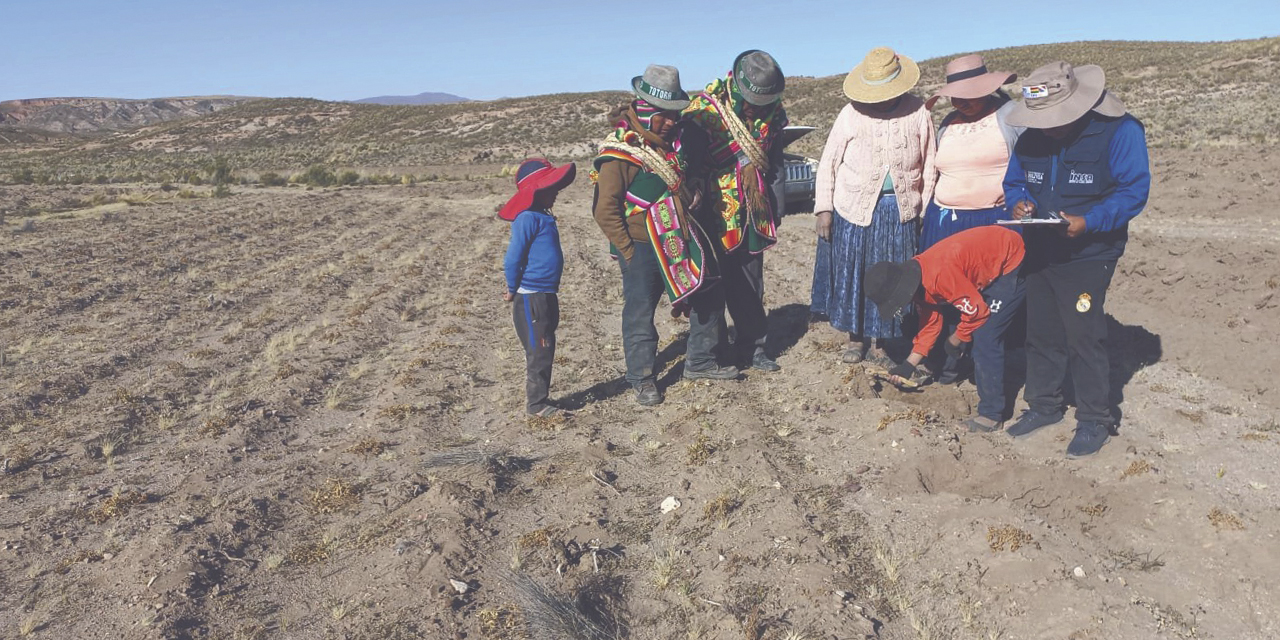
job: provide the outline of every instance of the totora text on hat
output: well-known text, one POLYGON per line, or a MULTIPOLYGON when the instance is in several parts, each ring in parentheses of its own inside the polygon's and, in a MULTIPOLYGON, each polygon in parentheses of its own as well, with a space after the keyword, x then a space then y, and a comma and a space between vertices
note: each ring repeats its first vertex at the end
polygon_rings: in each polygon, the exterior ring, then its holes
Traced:
POLYGON ((758 106, 768 106, 778 101, 785 89, 785 78, 775 59, 768 53, 758 50, 749 50, 742 53, 735 59, 732 72, 738 90, 748 103, 758 106))
POLYGON ((1055 128, 1074 122, 1092 110, 1109 117, 1118 117, 1124 115, 1126 110, 1122 102, 1105 89, 1105 75, 1101 67, 1094 65, 1075 67, 1068 63, 1059 61, 1050 63, 1036 69, 1025 79, 1022 89, 1023 100, 1007 115, 1007 121, 1010 125, 1041 129, 1055 128))
POLYGON ((678 69, 673 66, 651 64, 646 69, 643 75, 632 78, 632 87, 636 97, 659 109, 666 111, 681 111, 689 105, 690 99, 686 92, 682 89, 678 69))

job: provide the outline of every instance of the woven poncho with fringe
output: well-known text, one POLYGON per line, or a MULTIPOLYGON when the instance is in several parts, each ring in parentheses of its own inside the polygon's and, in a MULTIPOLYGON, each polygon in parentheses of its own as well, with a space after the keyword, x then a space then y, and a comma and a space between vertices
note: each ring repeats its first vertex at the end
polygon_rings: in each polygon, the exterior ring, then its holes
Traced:
MULTIPOLYGON (((590 175, 593 182, 597 180, 599 167, 608 160, 619 160, 638 165, 642 170, 631 183, 625 196, 626 216, 645 215, 650 244, 658 261, 669 300, 675 305, 682 305, 704 282, 705 257, 703 243, 697 226, 687 214, 678 194, 685 174, 685 163, 678 139, 668 151, 646 143, 645 136, 636 131, 625 116, 601 144, 590 175)), ((648 127, 648 115, 642 103, 633 106, 631 114, 641 126, 648 127)))
POLYGON ((777 238, 774 213, 765 195, 769 187, 764 181, 769 167, 764 166, 779 135, 789 122, 781 103, 776 103, 764 118, 756 119, 745 118, 742 106, 745 100, 733 89, 732 72, 727 77, 713 82, 693 98, 684 115, 706 131, 710 139, 710 154, 714 165, 711 178, 719 188, 720 196, 713 204, 722 228, 707 231, 717 236, 725 250, 731 252, 743 247, 751 253, 760 253, 772 246, 777 238), (746 149, 736 140, 726 110, 745 125, 741 134, 749 134, 759 149, 746 149))

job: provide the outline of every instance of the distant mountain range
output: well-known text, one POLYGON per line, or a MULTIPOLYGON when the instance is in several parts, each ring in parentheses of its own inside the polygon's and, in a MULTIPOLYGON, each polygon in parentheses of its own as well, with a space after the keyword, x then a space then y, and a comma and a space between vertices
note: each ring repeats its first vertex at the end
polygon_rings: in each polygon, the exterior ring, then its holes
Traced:
POLYGON ((426 92, 415 95, 409 96, 380 96, 356 100, 352 102, 369 104, 392 105, 415 105, 448 104, 466 102, 471 102, 470 99, 447 93, 435 92, 426 92))
POLYGON ((208 115, 255 98, 232 96, 204 96, 149 99, 145 100, 83 97, 22 99, 0 102, 0 126, 58 133, 86 133, 102 131, 118 131, 180 119, 208 115))

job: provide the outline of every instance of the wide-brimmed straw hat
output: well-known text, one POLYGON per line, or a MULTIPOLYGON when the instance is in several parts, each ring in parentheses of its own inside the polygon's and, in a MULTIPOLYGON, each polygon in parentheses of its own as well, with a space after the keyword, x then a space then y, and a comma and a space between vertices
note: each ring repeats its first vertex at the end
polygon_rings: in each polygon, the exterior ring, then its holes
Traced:
POLYGON ((871 50, 860 64, 854 67, 843 82, 843 91, 847 98, 855 102, 871 104, 887 101, 906 93, 919 81, 920 73, 919 67, 912 59, 895 53, 893 49, 886 47, 880 47, 871 50))
POLYGON ((940 88, 926 102, 926 107, 931 109, 939 98, 944 97, 974 100, 993 94, 1003 85, 1014 82, 1017 78, 1017 73, 988 71, 982 56, 974 53, 950 61, 945 68, 947 84, 940 88))
POLYGON ((734 62, 732 69, 736 87, 747 102, 756 106, 770 106, 779 100, 785 88, 785 77, 775 59, 766 52, 758 50, 748 50, 738 55, 734 62))
POLYGON ((1006 120, 1010 125, 1041 129, 1053 128, 1074 122, 1092 110, 1109 117, 1118 117, 1124 115, 1126 109, 1122 102, 1105 89, 1105 74, 1101 67, 1094 65, 1075 67, 1068 63, 1059 61, 1047 64, 1035 70, 1025 79, 1022 89, 1023 99, 1007 116, 1006 120))
POLYGON ((521 212, 529 209, 538 193, 547 190, 560 190, 572 183, 576 176, 576 167, 572 162, 557 168, 544 158, 533 158, 525 161, 520 165, 516 173, 517 192, 500 210, 498 214, 501 219, 512 222, 521 212))
POLYGON ((892 319, 902 309, 911 302, 922 281, 922 273, 920 265, 916 260, 911 259, 902 263, 890 262, 879 262, 869 266, 864 282, 864 290, 868 299, 875 303, 882 318, 886 320, 892 319))
POLYGON ((632 87, 636 97, 660 109, 667 111, 681 111, 689 105, 690 98, 681 86, 678 68, 672 66, 651 64, 646 69, 643 75, 632 79, 632 87))

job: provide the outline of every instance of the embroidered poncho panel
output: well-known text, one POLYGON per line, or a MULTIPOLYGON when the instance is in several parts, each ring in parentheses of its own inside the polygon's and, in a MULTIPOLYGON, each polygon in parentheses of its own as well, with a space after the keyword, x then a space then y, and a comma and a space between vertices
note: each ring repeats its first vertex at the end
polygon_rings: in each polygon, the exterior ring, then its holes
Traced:
POLYGON ((674 143, 671 151, 664 152, 645 145, 643 137, 623 124, 606 138, 593 165, 598 169, 604 161, 613 159, 629 162, 640 167, 641 171, 628 186, 625 201, 625 216, 644 216, 651 246, 659 263, 668 297, 673 304, 682 303, 703 284, 705 263, 703 245, 697 227, 685 213, 679 194, 685 173, 686 163, 679 140, 674 143))
MULTIPOLYGON (((713 166, 710 178, 719 187, 719 197, 711 202, 721 228, 707 231, 718 236, 723 247, 729 252, 744 246, 752 253, 762 252, 776 242, 775 216, 773 211, 765 211, 753 216, 748 214, 742 187, 743 180, 757 180, 762 192, 769 188, 764 183, 765 176, 755 167, 744 174, 743 169, 749 162, 747 156, 731 133, 712 96, 717 96, 722 104, 729 106, 737 112, 741 110, 741 98, 730 96, 730 77, 710 83, 704 92, 695 95, 685 113, 686 117, 707 132, 710 145, 709 152, 713 166)), ((785 110, 779 102, 764 119, 743 119, 753 137, 768 157, 782 130, 789 124, 785 110)))

